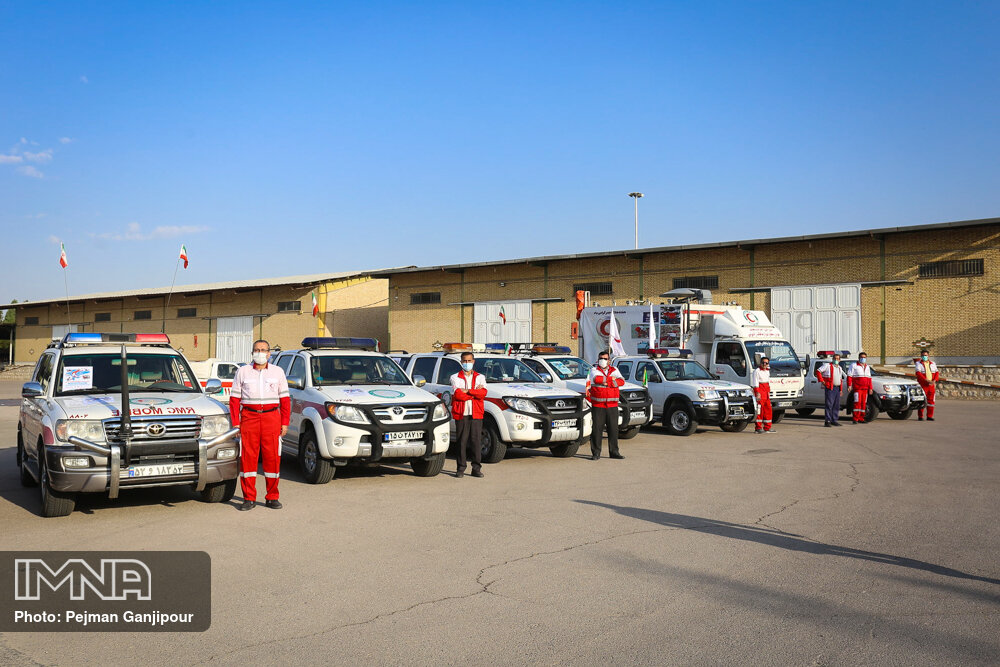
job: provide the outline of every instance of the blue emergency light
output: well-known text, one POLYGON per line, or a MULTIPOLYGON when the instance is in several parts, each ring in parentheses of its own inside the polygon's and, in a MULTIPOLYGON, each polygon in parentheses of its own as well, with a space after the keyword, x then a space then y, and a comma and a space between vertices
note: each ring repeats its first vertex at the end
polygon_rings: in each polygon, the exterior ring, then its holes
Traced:
POLYGON ((74 332, 65 334, 61 342, 63 345, 70 344, 77 344, 128 343, 154 345, 170 345, 169 336, 163 333, 86 333, 74 332))
POLYGON ((339 337, 305 337, 301 343, 304 348, 311 349, 352 348, 376 351, 379 344, 378 339, 370 338, 339 337))

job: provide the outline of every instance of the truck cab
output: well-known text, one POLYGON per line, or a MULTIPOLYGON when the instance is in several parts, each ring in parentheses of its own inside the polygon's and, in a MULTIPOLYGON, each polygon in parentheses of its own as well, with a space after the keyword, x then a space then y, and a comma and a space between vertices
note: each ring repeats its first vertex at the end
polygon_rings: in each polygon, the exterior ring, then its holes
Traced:
MULTIPOLYGON (((573 355, 569 347, 548 343, 514 344, 515 355, 534 371, 547 383, 586 395, 587 389, 587 379, 592 369, 592 365, 580 357, 573 355)), ((641 427, 652 422, 653 418, 650 395, 646 388, 629 382, 620 388, 619 413, 619 438, 628 439, 635 437, 641 427)))
POLYGON ((723 431, 736 432, 744 430, 754 419, 757 408, 751 386, 720 379, 695 360, 690 350, 673 348, 648 349, 647 354, 616 357, 612 361, 625 379, 645 385, 650 394, 654 419, 660 420, 672 435, 687 436, 693 434, 700 424, 719 426, 723 431))
POLYGON ((713 340, 710 356, 711 361, 710 370, 722 379, 748 385, 751 372, 757 365, 762 357, 767 357, 770 361, 770 395, 773 413, 773 421, 778 422, 783 418, 785 411, 799 404, 803 390, 803 370, 794 350, 786 340, 741 340, 713 340))
MULTIPOLYGON (((467 351, 475 353, 474 371, 486 377, 488 393, 484 406, 485 413, 482 434, 482 462, 497 463, 504 458, 509 447, 539 448, 548 447, 555 457, 572 457, 591 432, 591 406, 580 393, 548 384, 522 361, 506 353, 507 346, 500 344, 447 343, 441 352, 398 355, 412 379, 418 383, 426 382, 426 388, 451 406, 451 377, 460 371, 460 353, 467 351)), ((456 428, 452 421, 452 434, 456 428)))

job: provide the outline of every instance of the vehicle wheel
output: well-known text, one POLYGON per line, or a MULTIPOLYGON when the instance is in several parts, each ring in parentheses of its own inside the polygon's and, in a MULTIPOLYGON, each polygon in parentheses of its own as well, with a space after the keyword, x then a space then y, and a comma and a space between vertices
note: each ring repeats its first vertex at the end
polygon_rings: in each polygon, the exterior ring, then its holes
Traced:
POLYGON ((445 461, 446 453, 442 452, 429 459, 419 458, 414 458, 410 461, 412 470, 416 476, 423 477, 430 477, 439 474, 443 468, 445 461))
POLYGON ((637 436, 641 427, 635 426, 619 432, 619 438, 624 440, 631 439, 637 436))
POLYGON ((237 479, 233 479, 220 482, 209 484, 200 492, 202 501, 209 503, 227 502, 234 497, 237 485, 237 479))
POLYGON ((334 477, 335 469, 331 462, 320 455, 315 433, 310 430, 305 433, 300 441, 299 454, 299 464, 306 481, 311 484, 326 484, 334 477))
POLYGON ((729 421, 719 425, 721 429, 726 432, 740 432, 746 429, 752 420, 744 420, 740 421, 729 421))
POLYGON ((898 420, 904 420, 909 419, 915 409, 911 407, 903 411, 897 412, 887 412, 891 419, 898 420))
POLYGON ((866 424, 867 423, 872 421, 877 418, 880 411, 873 401, 869 400, 866 406, 866 411, 864 420, 866 424))
POLYGON ((772 424, 776 424, 780 422, 784 418, 785 414, 785 410, 772 411, 772 424))
POLYGON ((38 452, 39 476, 39 485, 41 492, 41 512, 43 517, 57 517, 70 515, 75 507, 75 494, 56 491, 51 488, 48 475, 45 454, 40 447, 38 452))
POLYGON ((811 415, 815 412, 815 408, 797 408, 796 411, 797 414, 802 417, 807 417, 811 415))
POLYGON ((20 482, 22 486, 29 487, 35 486, 37 482, 28 469, 21 434, 19 431, 17 439, 17 459, 20 475, 20 482))
POLYGON ((483 425, 481 443, 482 450, 481 455, 481 459, 483 463, 497 463, 505 457, 507 450, 507 444, 501 441, 497 427, 490 420, 486 420, 483 425))
POLYGON ((549 446, 554 457, 565 458, 574 456, 578 451, 582 442, 578 440, 578 441, 569 442, 558 445, 549 446))
POLYGON ((664 411, 664 425, 672 435, 683 436, 688 436, 692 434, 696 431, 698 424, 693 411, 681 402, 677 402, 664 411))

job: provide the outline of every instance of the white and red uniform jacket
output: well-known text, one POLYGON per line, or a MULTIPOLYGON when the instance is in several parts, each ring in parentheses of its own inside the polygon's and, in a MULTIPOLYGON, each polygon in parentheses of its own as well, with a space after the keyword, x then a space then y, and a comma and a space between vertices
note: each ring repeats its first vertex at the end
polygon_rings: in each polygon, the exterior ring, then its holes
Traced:
POLYGON ((916 377, 920 385, 925 388, 939 381, 939 373, 935 362, 929 360, 926 362, 918 359, 915 363, 916 377))
POLYGON ((870 365, 857 362, 851 365, 847 380, 849 388, 853 388, 856 392, 869 392, 872 388, 872 378, 870 365))
POLYGON ((752 370, 750 376, 750 385, 754 390, 754 394, 761 398, 763 395, 769 397, 769 389, 770 373, 769 369, 763 369, 758 367, 752 370))
POLYGON ((452 390, 452 417, 456 420, 460 420, 464 417, 471 417, 475 419, 484 419, 484 400, 488 393, 485 376, 474 371, 468 377, 463 370, 451 376, 450 382, 452 390))
POLYGON ((815 374, 818 380, 828 389, 832 389, 838 386, 842 391, 845 380, 845 375, 840 365, 832 362, 827 362, 818 368, 815 374))
POLYGON ((618 369, 610 365, 605 370, 597 366, 592 367, 587 379, 587 395, 588 399, 594 407, 607 408, 617 407, 620 395, 620 387, 624 385, 625 381, 618 369))
POLYGON ((239 368, 233 380, 229 404, 231 420, 234 427, 240 425, 241 411, 245 408, 253 412, 262 413, 272 412, 275 407, 280 413, 280 422, 283 427, 290 424, 290 400, 288 384, 284 371, 276 365, 268 364, 258 370, 251 364, 239 368))

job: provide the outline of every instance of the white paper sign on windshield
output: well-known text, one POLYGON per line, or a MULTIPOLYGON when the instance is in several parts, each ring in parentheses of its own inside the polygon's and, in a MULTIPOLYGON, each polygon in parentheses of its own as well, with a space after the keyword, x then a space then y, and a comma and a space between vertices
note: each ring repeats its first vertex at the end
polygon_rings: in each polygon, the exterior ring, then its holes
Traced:
POLYGON ((86 389, 91 389, 93 386, 93 366, 82 366, 78 367, 63 367, 62 390, 66 391, 86 389))

